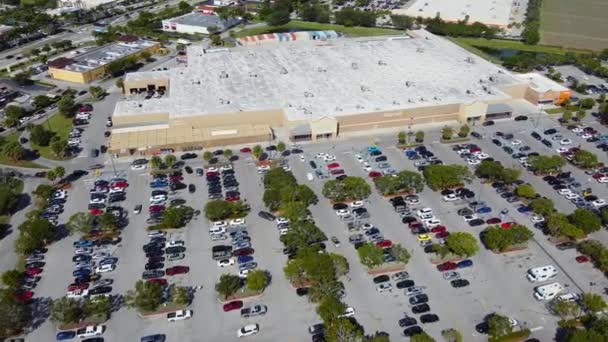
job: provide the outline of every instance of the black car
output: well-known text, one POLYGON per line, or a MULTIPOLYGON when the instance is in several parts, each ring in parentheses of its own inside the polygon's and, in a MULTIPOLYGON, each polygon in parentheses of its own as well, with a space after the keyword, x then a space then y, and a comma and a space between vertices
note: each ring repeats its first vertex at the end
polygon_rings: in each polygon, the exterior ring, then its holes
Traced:
POLYGON ((409 302, 411 305, 415 305, 427 303, 429 299, 427 295, 425 294, 419 294, 409 298, 409 302))
POLYGON ((161 249, 157 249, 159 250, 151 250, 145 253, 146 258, 150 258, 157 257, 161 256, 165 254, 165 251, 161 249))
POLYGON ((417 324, 417 320, 413 317, 410 317, 406 316, 398 321, 399 326, 401 327, 405 327, 412 326, 417 324))
POLYGON ((418 220, 415 217, 411 216, 406 216, 402 218, 402 222, 405 224, 409 224, 410 223, 415 222, 418 220))
POLYGON ((557 130, 553 128, 549 129, 548 129, 543 132, 544 135, 551 135, 557 133, 557 130))
POLYGON ((571 241, 567 241, 556 245, 556 248, 560 250, 567 250, 576 248, 577 244, 576 243, 571 241))
POLYGON ((456 288, 460 288, 468 286, 470 284, 468 280, 464 279, 455 279, 457 280, 453 280, 450 282, 452 287, 456 288))
POLYGON ((112 291, 112 287, 110 286, 99 286, 89 290, 89 295, 104 294, 109 293, 112 291))
POLYGON ((185 166, 185 168, 184 168, 186 172, 186 173, 191 174, 193 173, 193 169, 189 166, 185 166))
POLYGON ((155 334, 153 335, 149 335, 145 336, 140 339, 140 342, 165 342, 166 336, 167 335, 161 334, 155 334))
POLYGON ((517 116, 513 119, 516 121, 524 121, 528 120, 528 117, 524 115, 521 115, 517 116))
POLYGON ((496 123, 492 120, 486 120, 488 121, 484 121, 482 125, 485 126, 491 126, 495 124, 496 123))
POLYGON ((162 269, 164 268, 164 264, 161 262, 150 262, 145 265, 145 270, 153 270, 162 269))
POLYGON ((482 137, 483 136, 479 133, 474 131, 472 133, 471 131, 471 136, 475 137, 476 138, 481 139, 482 137))
POLYGON ((316 169, 317 167, 316 163, 315 162, 311 160, 310 162, 309 160, 309 163, 311 167, 311 168, 316 169))
POLYGON ((336 180, 341 181, 342 181, 346 178, 349 177, 345 174, 339 176, 338 177, 337 175, 336 180))
POLYGON ((380 156, 375 158, 375 162, 382 162, 387 161, 387 157, 385 156, 380 156))
POLYGON ((258 213, 259 217, 260 217, 269 221, 273 221, 277 218, 275 216, 268 212, 264 211, 261 211, 258 213))
POLYGON ((478 333, 483 334, 488 334, 489 330, 489 325, 487 321, 483 321, 485 322, 480 323, 475 326, 475 329, 478 333))
POLYGON ((532 131, 531 136, 537 140, 541 140, 542 138, 537 132, 533 132, 532 131))
POLYGON ((188 188, 189 193, 194 193, 196 190, 196 186, 194 184, 190 184, 189 183, 188 188))
POLYGON ((380 275, 373 278, 373 282, 376 284, 382 283, 390 281, 390 277, 387 275, 380 275))
POLYGON ((88 262, 91 260, 91 256, 87 255, 80 254, 73 257, 72 260, 74 262, 88 262))
POLYGON ((471 209, 467 208, 462 208, 457 211, 457 214, 460 216, 472 215, 473 213, 473 211, 471 209))
POLYGON ((549 147, 552 147, 552 142, 546 139, 544 139, 541 141, 545 146, 549 147))
POLYGON ((500 147, 501 145, 502 147, 502 142, 497 139, 492 139, 492 142, 496 145, 500 147))
POLYGON ((506 153, 511 154, 514 152, 512 148, 508 146, 503 146, 503 149, 506 153))
POLYGON ((420 317, 420 321, 425 324, 430 323, 438 322, 439 321, 439 317, 437 315, 433 314, 425 314, 421 316, 420 317))
POLYGON ((406 337, 410 337, 415 335, 422 334, 423 332, 422 328, 418 326, 413 326, 403 330, 402 334, 406 337))
POLYGON ((151 279, 156 278, 164 277, 165 273, 165 271, 161 270, 147 270, 149 271, 144 271, 142 274, 142 279, 147 280, 151 279))
POLYGON ((156 263, 163 262, 165 261, 165 257, 163 256, 155 256, 148 258, 148 263, 156 263))
POLYGON ((302 296, 308 295, 309 291, 309 289, 304 287, 302 288, 297 288, 296 290, 296 294, 301 297, 302 296))
POLYGON ((468 222, 468 224, 472 227, 479 226, 485 223, 486 222, 482 219, 481 219, 477 218, 479 219, 474 219, 468 222))
POLYGON ((185 160, 197 158, 197 154, 195 153, 187 153, 183 154, 180 158, 181 160, 185 160))
POLYGON ((168 254, 172 254, 183 253, 186 251, 186 247, 182 246, 171 246, 173 247, 169 247, 165 248, 165 252, 168 254))
POLYGON ((404 280, 396 283, 396 287, 399 289, 402 289, 410 287, 415 286, 415 282, 412 280, 407 279, 409 280, 404 280))

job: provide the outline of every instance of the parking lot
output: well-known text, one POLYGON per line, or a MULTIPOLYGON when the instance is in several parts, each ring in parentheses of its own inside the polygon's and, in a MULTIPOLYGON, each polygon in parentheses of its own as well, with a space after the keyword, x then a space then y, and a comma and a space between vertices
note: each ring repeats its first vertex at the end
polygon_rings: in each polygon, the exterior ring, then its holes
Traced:
MULTIPOLYGON (((388 201, 374 190, 364 204, 370 215, 367 221, 379 229, 384 237, 407 248, 413 256, 405 269, 418 286, 425 286, 429 299, 430 312, 439 316, 440 322, 420 325, 432 336, 439 337, 442 330, 454 327, 464 333, 465 340, 481 341, 487 338, 474 330, 486 315, 495 312, 516 319, 522 327, 531 328, 540 340, 553 339, 558 319, 548 313, 544 303, 532 299, 533 284, 526 280, 525 273, 530 268, 554 264, 559 271, 556 281, 566 286, 567 291, 579 293, 583 291, 599 292, 608 285, 602 274, 589 263, 580 265, 574 261, 576 250, 559 251, 539 230, 533 228, 529 215, 517 212, 515 203, 508 203, 489 186, 474 179, 466 187, 475 193, 475 200, 484 201, 493 211, 480 216, 484 219, 498 216, 501 209, 510 209, 502 221, 515 221, 529 226, 536 234, 526 250, 499 255, 486 250, 480 245, 480 252, 471 258, 474 266, 458 271, 471 285, 463 288, 453 288, 436 267, 388 201)), ((211 247, 220 243, 211 241, 208 232, 210 224, 201 214, 184 228, 170 231, 168 239, 185 241, 185 259, 167 265, 189 265, 190 273, 168 278, 180 286, 203 287, 196 291, 191 308, 194 312, 192 320, 168 323, 164 316, 152 319, 140 319, 134 310, 124 308, 112 314, 104 336, 111 341, 157 333, 167 334, 168 340, 196 340, 197 335, 212 340, 235 339, 237 329, 249 323, 260 323, 260 333, 249 338, 261 341, 286 339, 304 341, 310 340, 307 327, 319 321, 312 304, 304 297, 299 297, 282 273, 287 258, 282 252, 283 245, 273 224, 259 217, 257 213, 265 208, 261 200, 263 191, 261 179, 249 154, 239 154, 239 159, 233 165, 239 184, 240 197, 252 207, 246 223, 258 268, 271 272, 272 282, 261 297, 245 300, 245 305, 260 303, 268 306, 268 315, 244 320, 237 312, 224 312, 213 287, 223 272, 238 273, 238 267, 219 268, 211 256, 211 247)), ((360 262, 356 250, 348 241, 351 234, 321 193, 325 179, 309 178, 308 173, 315 173, 308 162, 313 159, 326 176, 334 177, 324 165, 337 162, 346 175, 365 178, 373 186, 368 170, 380 171, 367 150, 369 139, 354 138, 348 142, 322 143, 303 146, 304 153, 287 157, 288 163, 299 183, 309 185, 319 197, 319 203, 310 208, 315 221, 328 237, 335 236, 341 242, 339 247, 326 242, 328 250, 345 256, 350 263, 350 274, 344 282, 346 295, 343 301, 356 310, 355 317, 365 328, 366 332, 385 331, 394 337, 402 333, 397 321, 406 314, 415 317, 404 291, 393 286, 392 292, 380 293, 360 262), (326 163, 315 157, 320 152, 334 155, 336 160, 326 163), (358 155, 371 166, 366 170, 358 155)), ((129 163, 116 160, 116 174, 108 165, 98 176, 93 172, 74 183, 67 193, 66 211, 59 216, 59 223, 65 223, 72 214, 87 210, 90 189, 98 179, 124 178, 129 184, 125 201, 121 204, 127 214, 128 224, 122 231, 120 244, 108 246, 107 251, 118 260, 115 270, 102 276, 114 279, 112 294, 117 295, 132 289, 144 270, 146 259, 140 248, 147 242, 146 206, 151 193, 149 169, 131 170, 129 163), (142 214, 135 214, 133 210, 137 204, 145 205, 142 214)), ((36 291, 36 296, 57 298, 64 295, 72 277, 73 242, 80 237, 73 235, 50 246, 42 279, 36 291)), ((478 126, 473 129, 483 135, 481 139, 471 139, 488 155, 508 167, 521 167, 518 161, 491 142, 496 131, 513 134, 521 143, 542 154, 556 154, 556 144, 550 149, 529 135, 534 127, 532 119, 526 122, 505 121, 489 127, 478 126)), ((439 193, 426 188, 419 196, 421 202, 413 208, 431 207, 435 216, 452 232, 467 231, 476 236, 485 226, 470 227, 456 211, 468 205, 464 200, 445 202, 439 193)), ((183 184, 194 184, 197 191, 180 190, 168 199, 180 198, 196 210, 202 210, 208 199, 205 178, 184 172, 183 184)), ((394 136, 378 138, 377 144, 390 165, 384 169, 416 170, 415 162, 394 146, 394 136)), ((569 213, 576 207, 540 178, 523 169, 520 179, 533 185, 537 192, 553 199, 559 211, 569 213)), ((428 132, 425 146, 446 164, 466 164, 450 145, 438 143, 439 132, 428 132)), ((592 187, 598 197, 608 199, 608 189, 577 168, 569 165, 564 168, 585 187, 592 187)), ((606 162, 606 156, 571 131, 560 128, 562 136, 600 156, 600 160, 606 162)), ((56 331, 49 321, 30 335, 34 341, 50 340, 56 331)), ((558 126, 554 119, 543 115, 536 130, 541 131, 558 126)), ((192 168, 203 167, 202 159, 198 158, 185 163, 192 168)), ((606 243, 606 231, 599 231, 592 236, 606 243)), ((608 133, 605 128, 595 126, 602 133, 608 133)))

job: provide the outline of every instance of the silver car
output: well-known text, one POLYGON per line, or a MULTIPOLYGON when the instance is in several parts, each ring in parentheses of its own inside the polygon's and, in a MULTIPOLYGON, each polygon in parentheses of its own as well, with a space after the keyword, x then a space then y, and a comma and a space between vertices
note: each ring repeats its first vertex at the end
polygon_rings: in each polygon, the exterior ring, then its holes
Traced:
POLYGON ((454 271, 448 271, 443 273, 443 277, 444 279, 449 281, 453 280, 460 279, 460 275, 458 272, 454 271))
POLYGON ((426 288, 425 286, 414 286, 407 288, 405 291, 405 295, 408 296, 414 296, 419 294, 423 294, 423 293, 426 288))
POLYGON ((258 265, 257 262, 248 262, 239 265, 239 271, 244 270, 251 270, 257 268, 258 265))

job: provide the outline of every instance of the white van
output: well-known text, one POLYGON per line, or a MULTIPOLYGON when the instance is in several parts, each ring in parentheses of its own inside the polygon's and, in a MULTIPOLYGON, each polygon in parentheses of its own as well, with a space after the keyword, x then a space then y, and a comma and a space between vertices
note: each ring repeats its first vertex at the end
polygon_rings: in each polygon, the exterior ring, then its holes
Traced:
POLYGON ((307 177, 308 181, 313 181, 314 179, 314 177, 312 173, 307 173, 307 177))
POLYGON ((546 265, 548 266, 537 267, 527 270, 527 279, 531 282, 543 282, 552 279, 556 277, 558 273, 557 269, 552 265, 546 265))
POLYGON ((222 226, 211 226, 209 230, 209 234, 214 235, 221 234, 225 234, 226 232, 226 228, 222 226))
POLYGON ((426 215, 432 215, 432 209, 427 207, 428 208, 423 208, 417 211, 417 215, 418 217, 422 217, 426 215))
POLYGON ((551 300, 557 296, 563 289, 562 285, 556 282, 545 285, 539 286, 534 289, 534 297, 538 300, 544 300, 546 301, 551 300))

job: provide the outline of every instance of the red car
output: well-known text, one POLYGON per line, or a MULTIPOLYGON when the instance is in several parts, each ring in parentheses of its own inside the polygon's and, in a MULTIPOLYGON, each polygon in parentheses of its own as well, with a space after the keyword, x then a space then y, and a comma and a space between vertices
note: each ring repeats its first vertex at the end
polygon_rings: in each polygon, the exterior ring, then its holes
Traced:
POLYGON ((330 172, 332 175, 340 175, 345 173, 343 169, 334 169, 330 170, 330 172))
POLYGON ((383 175, 379 172, 377 171, 373 171, 368 174, 368 176, 371 178, 377 178, 382 176, 383 175))
POLYGON ((189 267, 187 266, 173 266, 175 267, 167 268, 166 271, 166 275, 172 275, 185 274, 189 272, 189 267))
POLYGON ((592 177, 592 178, 597 179, 603 178, 607 176, 606 175, 601 173, 595 173, 597 174, 593 174, 592 177))
POLYGON ((89 283, 84 283, 80 284, 75 283, 68 285, 67 291, 83 290, 88 288, 89 287, 89 283))
POLYGON ((582 255, 580 256, 578 256, 574 259, 579 263, 585 263, 590 261, 590 258, 588 256, 582 255))
POLYGON ((516 223, 514 222, 505 222, 501 224, 501 227, 505 229, 508 229, 516 223))
POLYGON ((41 268, 29 268, 24 272, 29 276, 34 276, 39 274, 43 272, 43 269, 41 268))
POLYGON ((328 170, 329 169, 338 168, 340 167, 340 164, 335 162, 333 163, 331 163, 327 165, 328 170))
POLYGON ((422 223, 421 222, 415 221, 416 222, 411 222, 408 224, 409 228, 418 228, 422 227, 422 223))
POLYGON ((376 243, 376 246, 382 248, 389 248, 393 245, 391 240, 383 240, 376 243))
POLYGON ((33 291, 20 291, 14 294, 17 301, 22 302, 26 302, 30 300, 33 297, 34 293, 33 291))
POLYGON ((233 251, 233 256, 246 256, 250 255, 254 253, 254 249, 252 248, 250 248, 246 247, 248 248, 244 248, 238 249, 233 251))
POLYGON ((500 218, 496 217, 492 218, 486 220, 486 224, 498 224, 502 222, 502 220, 500 218))
POLYGON ((437 269, 442 272, 456 269, 458 268, 458 264, 453 262, 449 262, 449 261, 442 264, 437 265, 437 269))
POLYGON ((472 148, 468 151, 471 153, 480 152, 482 151, 481 148, 477 147, 476 148, 472 148))
POLYGON ((240 200, 240 196, 228 196, 224 199, 227 201, 232 202, 240 200))
POLYGON ((451 234, 447 231, 442 231, 444 232, 440 232, 436 234, 435 233, 435 238, 439 238, 438 239, 444 238, 450 235, 451 234))
POLYGON ((111 184, 111 187, 114 188, 126 188, 130 185, 126 182, 120 181, 119 182, 115 182, 111 184))
POLYGON ((241 309, 243 306, 243 301, 237 300, 224 304, 223 306, 223 310, 224 312, 228 312, 234 310, 241 309))
POLYGON ((431 229, 431 232, 434 233, 438 233, 445 232, 447 231, 447 227, 443 226, 442 224, 431 229))
POLYGON ((161 278, 154 278, 147 281, 151 283, 156 283, 161 285, 162 286, 166 285, 167 283, 167 279, 161 278))
POLYGON ((251 148, 245 147, 246 148, 241 148, 240 151, 242 153, 250 153, 252 152, 251 148))
POLYGON ((165 210, 165 206, 161 205, 153 205, 149 207, 149 211, 150 213, 154 213, 161 212, 165 210))
POLYGON ((212 171, 208 171, 206 175, 207 178, 214 177, 218 176, 218 172, 212 171))
POLYGON ((89 210, 90 214, 95 216, 103 214, 104 212, 103 210, 95 208, 93 208, 89 210))
POLYGON ((183 180, 183 176, 179 176, 175 175, 176 176, 170 176, 169 179, 171 182, 178 182, 183 180))

